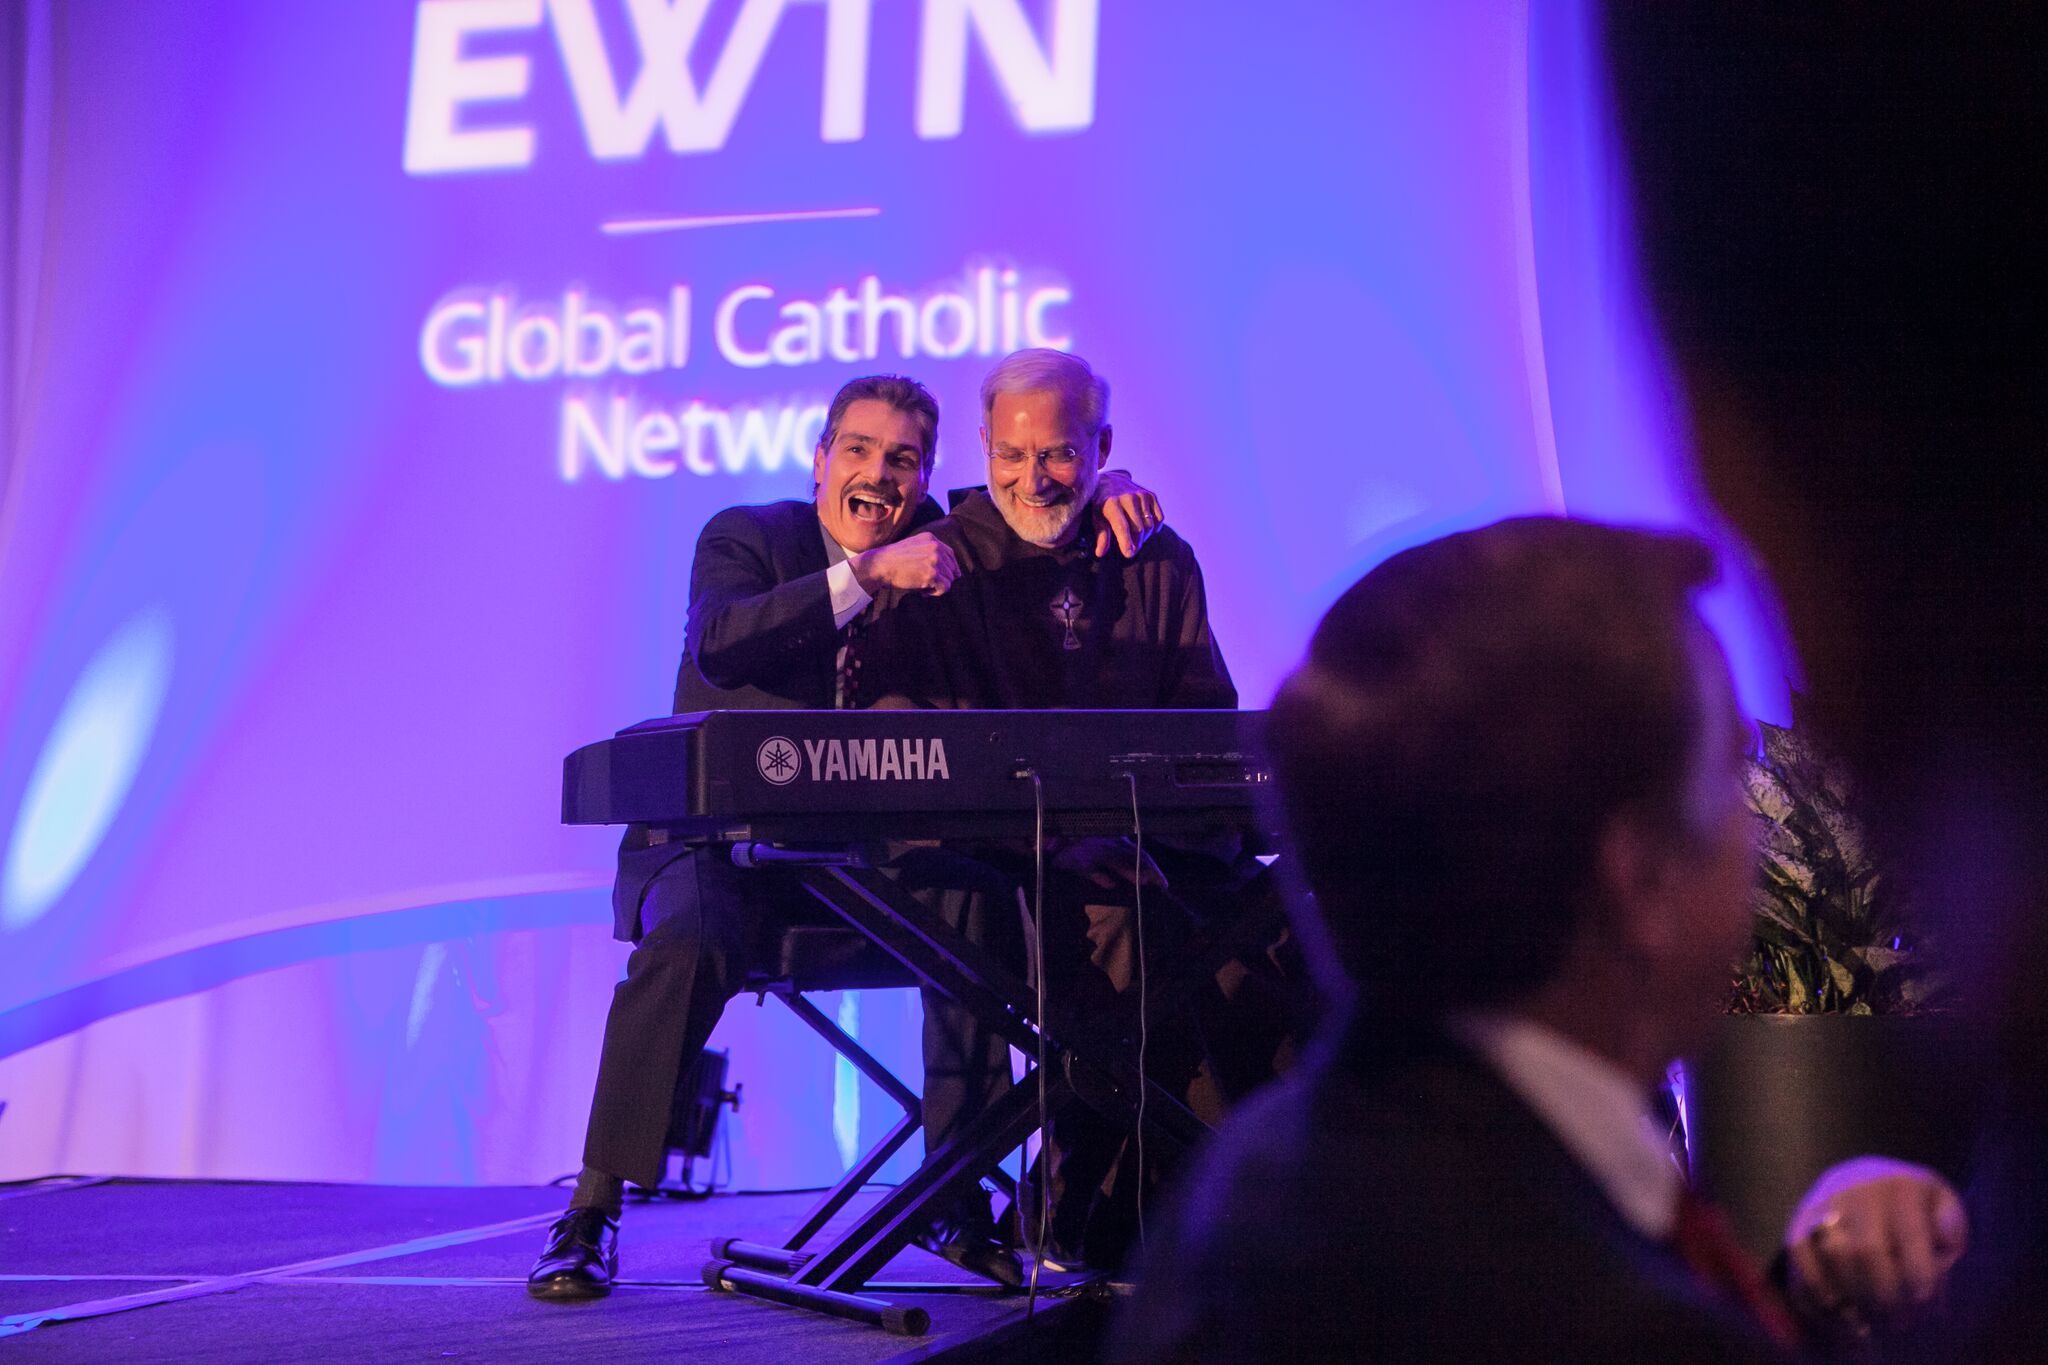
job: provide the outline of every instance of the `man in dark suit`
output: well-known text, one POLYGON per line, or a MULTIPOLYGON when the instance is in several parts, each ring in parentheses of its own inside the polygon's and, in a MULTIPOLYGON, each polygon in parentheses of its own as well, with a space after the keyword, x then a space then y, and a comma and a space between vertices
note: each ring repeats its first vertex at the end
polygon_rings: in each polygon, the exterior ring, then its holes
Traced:
POLYGON ((1741 779, 1747 737, 1720 653, 1693 603, 1714 570, 1708 550, 1690 539, 1554 519, 1524 519, 1450 537, 1397 555, 1356 583, 1329 612, 1271 710, 1269 746, 1301 873, 1315 899, 1296 921, 1321 977, 1356 1000, 1304 1065, 1233 1115, 1184 1191, 1187 1198, 1148 1255, 1118 1353, 1132 1361, 1365 1358, 1512 1361, 1764 1361, 1790 1348, 1790 1324, 1713 1216, 1686 1197, 1646 1101, 1668 1064, 1713 1024, 1732 957, 1747 935, 1754 856, 1741 779))
MULTIPOLYGON (((939 516, 926 491, 935 449, 938 407, 922 385, 893 375, 852 380, 835 396, 814 455, 814 499, 724 510, 702 528, 693 562, 686 644, 675 688, 674 710, 856 707, 875 698, 860 695, 858 623, 900 596, 943 595, 959 575, 951 550, 918 528, 939 516)), ((566 1301, 606 1295, 617 1272, 616 1236, 625 1181, 652 1188, 664 1174, 666 1126, 678 1077, 703 1048, 729 999, 784 923, 821 914, 791 880, 766 873, 743 873, 713 852, 691 852, 666 842, 661 832, 633 826, 622 841, 613 900, 616 936, 636 944, 609 1011, 580 1175, 569 1209, 553 1226, 527 1284, 534 1297, 566 1301)), ((950 1003, 927 993, 925 1124, 928 1143, 938 1143, 1008 1084, 1007 1048, 950 1003)), ((1012 887, 961 861, 925 857, 901 872, 940 914, 958 923, 1009 902, 1012 887)), ((934 1249, 984 1273, 1015 1280, 1016 1258, 995 1245, 985 1208, 933 1233, 934 1249)), ((1157 509, 1150 495, 1123 480, 1110 490, 1103 536, 1144 538, 1136 508, 1157 509)))

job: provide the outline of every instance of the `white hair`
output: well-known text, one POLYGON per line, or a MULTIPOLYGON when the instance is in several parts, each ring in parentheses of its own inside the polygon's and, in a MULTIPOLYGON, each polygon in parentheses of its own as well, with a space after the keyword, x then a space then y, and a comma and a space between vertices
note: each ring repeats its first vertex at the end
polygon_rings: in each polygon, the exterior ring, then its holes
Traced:
POLYGON ((1108 423, 1109 385, 1083 358, 1049 348, 1029 348, 1012 352, 989 371, 981 384, 980 399, 983 427, 989 426, 996 395, 1051 391, 1060 394, 1065 413, 1091 435, 1108 423))

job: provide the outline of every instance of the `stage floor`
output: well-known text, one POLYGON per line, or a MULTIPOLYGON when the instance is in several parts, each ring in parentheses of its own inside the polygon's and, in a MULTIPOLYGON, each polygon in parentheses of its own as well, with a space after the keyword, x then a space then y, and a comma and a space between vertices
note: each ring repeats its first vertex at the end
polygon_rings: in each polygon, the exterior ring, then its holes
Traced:
MULTIPOLYGON (((0 1332, 12 1354, 43 1361, 228 1361, 437 1359, 551 1362, 579 1358, 693 1357, 715 1351, 720 1362, 822 1365, 907 1359, 1089 1359, 1105 1310, 1101 1299, 1039 1297, 1036 1317, 1027 1320, 1025 1296, 1002 1293, 921 1250, 906 1250, 884 1270, 882 1282, 918 1284, 922 1293, 871 1292, 930 1312, 931 1333, 916 1339, 704 1288, 698 1276, 714 1234, 778 1243, 815 1199, 814 1194, 720 1194, 707 1200, 628 1202, 621 1233, 621 1282, 609 1298, 570 1306, 534 1301, 524 1292, 524 1275, 567 1196, 555 1187, 448 1188, 116 1180, 55 1182, 0 1191, 0 1332)), ((875 1196, 869 1194, 841 1216, 849 1220, 875 1196)))

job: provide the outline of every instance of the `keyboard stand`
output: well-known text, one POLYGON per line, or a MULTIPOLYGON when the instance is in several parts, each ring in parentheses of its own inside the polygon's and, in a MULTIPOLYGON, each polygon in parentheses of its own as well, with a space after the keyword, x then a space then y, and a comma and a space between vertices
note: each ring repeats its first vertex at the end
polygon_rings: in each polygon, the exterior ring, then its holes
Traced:
MULTIPOLYGON (((1034 1068, 846 1230, 812 1253, 722 1244, 727 1254, 703 1267, 705 1284, 918 1336, 930 1323, 923 1309, 904 1309, 863 1293, 877 1273, 931 1223, 935 1211, 950 1207, 1039 1129, 1039 1077, 1035 1068, 1042 1036, 1033 994, 1019 976, 926 912, 854 845, 799 849, 755 844, 735 847, 735 862, 792 870, 810 894, 1033 1061, 1034 1068)), ((1076 1096, 1125 1127, 1136 1127, 1140 1086, 1134 1051, 1121 1037, 1079 1027, 1044 1029, 1045 1105, 1054 1113, 1076 1096)), ((1148 1022, 1156 1023, 1193 994, 1223 963, 1278 928, 1278 897, 1251 895, 1245 903, 1265 908, 1202 933, 1155 974, 1148 995, 1148 1022)), ((1177 1151, 1197 1143, 1210 1130, 1179 1099, 1146 1078, 1143 1110, 1147 1140, 1177 1151)))

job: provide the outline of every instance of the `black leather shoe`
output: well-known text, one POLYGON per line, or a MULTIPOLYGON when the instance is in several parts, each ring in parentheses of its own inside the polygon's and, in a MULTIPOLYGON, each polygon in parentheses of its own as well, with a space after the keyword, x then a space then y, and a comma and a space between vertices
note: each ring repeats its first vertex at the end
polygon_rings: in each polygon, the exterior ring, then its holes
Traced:
POLYGON ((1023 1286, 1022 1263, 1017 1254, 1002 1243, 996 1235, 993 1220, 987 1217, 978 1220, 970 1216, 963 1218, 939 1218, 917 1240, 917 1244, 969 1272, 1013 1288, 1023 1286))
POLYGON ((617 1249, 618 1221, 597 1209, 571 1209, 551 1225, 548 1240, 527 1281, 530 1296, 555 1301, 595 1299, 610 1294, 618 1267, 617 1249))

